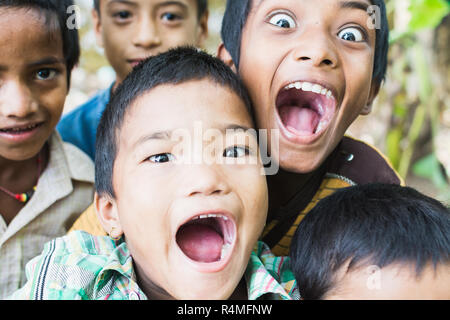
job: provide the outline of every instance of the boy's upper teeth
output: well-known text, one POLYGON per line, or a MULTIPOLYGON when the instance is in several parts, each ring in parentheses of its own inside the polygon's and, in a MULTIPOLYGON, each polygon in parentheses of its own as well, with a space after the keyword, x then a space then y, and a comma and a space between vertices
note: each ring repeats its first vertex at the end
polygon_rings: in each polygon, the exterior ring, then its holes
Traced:
POLYGON ((333 98, 334 99, 333 93, 328 89, 323 87, 319 84, 307 82, 302 82, 299 81, 288 84, 285 88, 286 90, 296 88, 294 89, 301 90, 307 92, 312 92, 326 96, 329 98, 333 98))
POLYGON ((193 218, 192 220, 200 219, 211 218, 221 218, 225 220, 226 221, 229 219, 226 216, 218 214, 203 214, 205 215, 200 215, 193 218))

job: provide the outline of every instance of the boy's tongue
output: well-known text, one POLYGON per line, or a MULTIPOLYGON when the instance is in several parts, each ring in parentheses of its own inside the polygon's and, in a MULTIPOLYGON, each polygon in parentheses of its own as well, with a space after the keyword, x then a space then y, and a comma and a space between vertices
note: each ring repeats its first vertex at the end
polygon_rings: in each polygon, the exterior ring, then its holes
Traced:
POLYGON ((190 224, 182 227, 177 236, 177 242, 182 251, 190 258, 195 261, 208 263, 220 260, 222 247, 224 243, 222 236, 210 226, 203 224, 190 224))
POLYGON ((280 109, 280 116, 282 121, 286 128, 299 134, 306 135, 310 135, 314 134, 317 127, 320 121, 318 113, 313 110, 306 108, 301 108, 297 106, 282 106, 280 109))

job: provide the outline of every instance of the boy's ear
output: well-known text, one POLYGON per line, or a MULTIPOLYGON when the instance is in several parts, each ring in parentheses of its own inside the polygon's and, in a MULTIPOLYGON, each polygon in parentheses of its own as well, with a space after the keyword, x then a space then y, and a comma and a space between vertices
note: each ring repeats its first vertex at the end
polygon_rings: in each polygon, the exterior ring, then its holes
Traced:
POLYGON ((123 231, 118 214, 117 210, 117 206, 114 200, 110 196, 102 195, 101 196, 97 193, 95 193, 94 200, 95 209, 98 217, 103 228, 112 238, 117 238, 123 235, 123 231))
POLYGON ((96 43, 97 41, 98 46, 103 47, 103 43, 102 30, 101 18, 98 11, 94 8, 92 11, 93 27, 96 38, 96 43))
POLYGON ((217 51, 217 57, 219 58, 227 65, 236 73, 237 73, 237 70, 231 55, 225 47, 223 43, 221 43, 218 48, 217 51))
POLYGON ((379 82, 372 82, 371 88, 369 93, 369 97, 367 103, 361 111, 360 115, 367 115, 371 113, 374 101, 379 92, 381 85, 381 83, 379 82))
POLYGON ((209 32, 208 26, 209 12, 210 11, 206 10, 200 19, 199 24, 198 22, 197 38, 197 42, 196 46, 202 48, 203 48, 206 40, 208 38, 209 32))

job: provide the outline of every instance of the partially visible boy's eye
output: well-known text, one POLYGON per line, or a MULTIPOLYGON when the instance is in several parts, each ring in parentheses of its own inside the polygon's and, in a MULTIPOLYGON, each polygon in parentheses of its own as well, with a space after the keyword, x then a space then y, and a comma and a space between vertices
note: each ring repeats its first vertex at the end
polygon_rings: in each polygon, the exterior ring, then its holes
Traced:
POLYGON ((281 28, 293 28, 296 26, 296 22, 295 21, 292 17, 285 13, 276 13, 278 14, 274 14, 269 20, 269 23, 273 25, 277 26, 281 28))
POLYGON ((37 71, 36 74, 36 78, 39 80, 49 80, 53 79, 57 75, 57 71, 52 69, 46 68, 47 69, 42 69, 37 71))
POLYGON ((236 158, 243 157, 249 155, 250 153, 249 149, 247 147, 233 146, 224 150, 223 157, 227 157, 236 158))
POLYGON ((364 41, 364 36, 362 32, 357 28, 353 27, 348 27, 350 28, 346 28, 339 32, 338 37, 346 41, 356 42, 360 42, 364 41))
POLYGON ((175 158, 172 154, 168 153, 163 153, 155 155, 154 155, 148 158, 148 159, 150 162, 159 163, 164 163, 169 162, 175 160, 175 158))

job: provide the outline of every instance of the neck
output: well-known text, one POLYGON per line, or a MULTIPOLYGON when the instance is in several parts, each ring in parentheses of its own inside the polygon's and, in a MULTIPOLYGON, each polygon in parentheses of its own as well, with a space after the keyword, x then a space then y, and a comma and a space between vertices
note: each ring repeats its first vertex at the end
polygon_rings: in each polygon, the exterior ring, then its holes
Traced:
POLYGON ((38 172, 38 166, 40 167, 39 174, 43 172, 49 160, 47 144, 43 148, 39 153, 32 157, 28 159, 20 160, 11 160, 0 156, 0 185, 5 187, 20 184, 19 182, 21 181, 26 183, 27 180, 32 181, 36 183, 38 172), (38 164, 38 159, 40 159, 40 164, 38 164))
POLYGON ((5 182, 12 181, 17 181, 21 176, 28 175, 31 168, 37 169, 36 168, 37 159, 37 155, 32 158, 18 161, 6 159, 7 158, 0 157, 0 185, 5 184, 1 182, 5 182))

